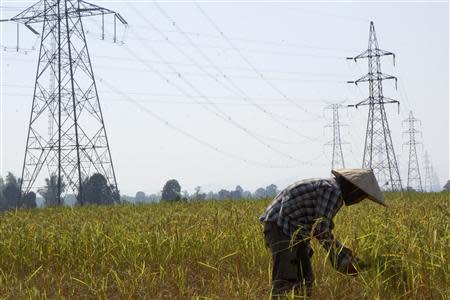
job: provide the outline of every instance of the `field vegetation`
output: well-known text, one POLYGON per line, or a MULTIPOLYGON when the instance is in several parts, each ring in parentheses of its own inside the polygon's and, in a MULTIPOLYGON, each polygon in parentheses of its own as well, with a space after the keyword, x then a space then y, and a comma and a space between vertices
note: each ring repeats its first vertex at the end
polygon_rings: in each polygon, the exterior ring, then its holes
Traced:
MULTIPOLYGON (((135 205, 89 206, 70 208, 61 207, 8 212, 0 215, 0 297, 7 299, 33 298, 84 299, 268 299, 270 290, 270 252, 264 245, 261 226, 257 219, 270 200, 212 201, 135 205)), ((387 194, 388 210, 367 200, 353 207, 343 207, 336 217, 334 235, 356 252, 369 266, 356 277, 348 277, 334 271, 317 242, 313 242, 314 253, 313 262, 317 283, 313 293, 313 299, 450 299, 449 286, 449 193, 421 194, 387 194)))

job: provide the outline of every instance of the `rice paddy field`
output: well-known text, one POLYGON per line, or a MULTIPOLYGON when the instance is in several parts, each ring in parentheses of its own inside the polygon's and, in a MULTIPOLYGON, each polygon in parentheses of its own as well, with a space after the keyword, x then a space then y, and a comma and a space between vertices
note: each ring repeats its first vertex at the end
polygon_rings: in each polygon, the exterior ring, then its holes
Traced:
MULTIPOLYGON (((271 262, 269 250, 265 247, 262 234, 262 226, 257 219, 270 199, 241 201, 211 201, 171 204, 126 205, 98 207, 54 208, 7 212, 0 215, 0 298, 5 299, 45 298, 54 299, 269 299, 271 262)), ((449 193, 424 194, 407 193, 386 195, 390 207, 386 209, 366 200, 352 207, 343 207, 336 217, 334 234, 369 265, 357 277, 350 277, 334 272, 325 254, 316 241, 312 243, 315 253, 312 261, 317 282, 311 299, 450 299, 449 262, 449 193)))

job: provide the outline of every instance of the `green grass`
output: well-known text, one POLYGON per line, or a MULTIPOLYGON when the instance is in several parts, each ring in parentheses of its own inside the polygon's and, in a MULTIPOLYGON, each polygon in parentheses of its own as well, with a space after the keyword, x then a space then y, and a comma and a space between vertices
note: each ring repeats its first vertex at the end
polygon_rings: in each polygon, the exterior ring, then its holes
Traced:
MULTIPOLYGON (((261 227, 257 219, 269 200, 208 202, 200 203, 97 207, 56 208, 11 212, 0 215, 0 297, 8 299, 33 298, 50 298, 153 299, 157 298, 182 299, 209 298, 218 299, 267 299, 269 294, 270 254, 264 245, 261 227)), ((358 277, 348 277, 334 272, 317 242, 312 242, 315 253, 313 261, 317 284, 313 295, 314 299, 449 299, 449 194, 436 194, 395 194, 387 195, 389 210, 367 201, 353 207, 343 207, 336 217, 334 234, 370 265, 358 277)))

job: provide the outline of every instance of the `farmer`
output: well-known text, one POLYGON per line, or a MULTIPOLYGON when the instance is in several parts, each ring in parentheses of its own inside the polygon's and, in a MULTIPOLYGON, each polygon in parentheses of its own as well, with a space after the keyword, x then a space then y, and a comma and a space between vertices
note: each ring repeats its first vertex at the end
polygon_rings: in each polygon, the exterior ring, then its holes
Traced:
POLYGON ((356 275, 359 260, 353 254, 351 250, 343 246, 338 240, 333 237, 332 232, 334 225, 332 220, 343 204, 347 206, 361 202, 365 197, 373 201, 385 206, 384 198, 372 170, 366 169, 339 169, 331 171, 335 178, 305 180, 297 182, 289 186, 278 194, 260 217, 260 221, 264 223, 264 234, 266 243, 272 253, 272 295, 276 296, 297 288, 305 288, 310 295, 314 279, 311 263, 313 252, 310 246, 310 237, 315 237, 327 251, 333 267, 343 274, 356 275))

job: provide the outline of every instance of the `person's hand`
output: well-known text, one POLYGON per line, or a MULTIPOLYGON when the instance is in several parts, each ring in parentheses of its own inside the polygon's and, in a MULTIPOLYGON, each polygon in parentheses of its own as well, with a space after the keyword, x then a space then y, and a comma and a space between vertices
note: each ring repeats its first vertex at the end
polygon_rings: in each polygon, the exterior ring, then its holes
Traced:
POLYGON ((339 256, 338 265, 338 271, 347 275, 356 276, 363 267, 364 269, 365 263, 355 255, 353 253, 349 248, 343 247, 340 253, 339 252, 339 256), (350 261, 348 261, 349 256, 350 257, 350 261), (343 259, 346 258, 348 259, 343 259))
POLYGON ((343 273, 348 274, 346 275, 356 276, 358 273, 358 271, 354 264, 355 263, 350 262, 343 268, 345 269, 343 273))
POLYGON ((364 261, 353 255, 352 257, 352 261, 347 264, 344 268, 343 273, 347 274, 348 275, 355 276, 360 272, 367 267, 367 265, 364 261))

